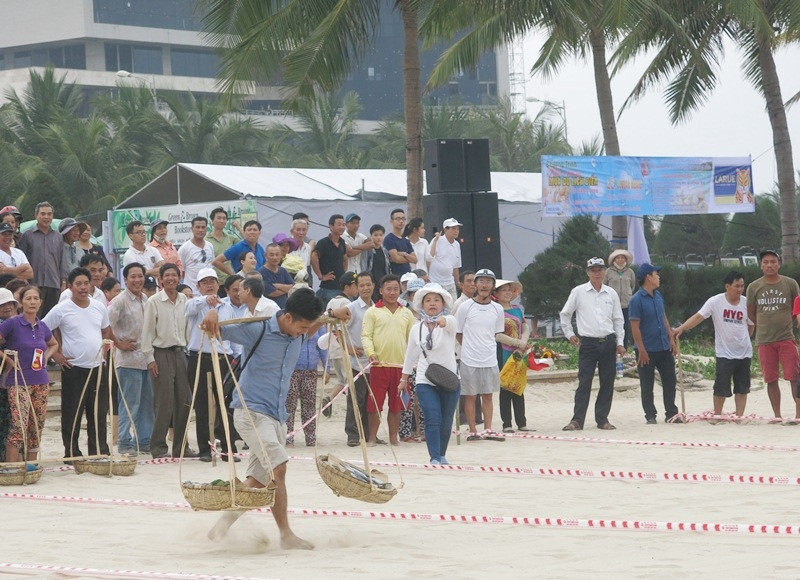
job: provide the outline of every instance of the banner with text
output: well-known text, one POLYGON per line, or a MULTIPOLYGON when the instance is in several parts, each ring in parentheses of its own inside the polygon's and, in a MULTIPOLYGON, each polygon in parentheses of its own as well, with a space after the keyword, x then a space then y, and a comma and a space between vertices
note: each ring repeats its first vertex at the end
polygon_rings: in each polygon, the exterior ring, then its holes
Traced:
POLYGON ((169 221, 167 239, 177 247, 191 239, 191 221, 194 217, 201 216, 209 219, 208 229, 211 230, 210 213, 215 208, 222 207, 227 213, 229 217, 225 232, 239 235, 234 226, 234 221, 243 226, 246 221, 258 219, 255 199, 219 202, 187 204, 142 208, 134 208, 111 211, 110 223, 113 251, 119 253, 124 252, 129 247, 129 239, 126 232, 127 224, 135 220, 141 221, 148 229, 147 238, 149 243, 151 236, 149 225, 160 219, 165 219, 169 221))
POLYGON ((591 157, 542 156, 543 202, 543 216, 569 216, 581 214, 622 215, 632 216, 755 212, 752 182, 751 158, 617 157, 613 156, 591 157))

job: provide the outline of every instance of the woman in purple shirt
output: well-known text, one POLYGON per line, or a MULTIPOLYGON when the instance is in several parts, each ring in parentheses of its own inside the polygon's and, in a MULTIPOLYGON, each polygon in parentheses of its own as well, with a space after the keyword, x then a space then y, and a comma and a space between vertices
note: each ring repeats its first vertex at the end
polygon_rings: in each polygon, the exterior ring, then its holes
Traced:
POLYGON ((46 362, 57 349, 57 342, 49 328, 36 317, 41 303, 40 291, 37 286, 27 286, 20 290, 20 301, 22 308, 22 314, 8 319, 0 324, 0 339, 5 342, 5 352, 16 351, 18 364, 12 367, 5 380, 5 386, 7 390, 11 417, 11 424, 6 444, 6 462, 23 462, 21 451, 25 440, 27 451, 26 461, 35 461, 39 451, 40 440, 46 413, 49 384, 46 362))

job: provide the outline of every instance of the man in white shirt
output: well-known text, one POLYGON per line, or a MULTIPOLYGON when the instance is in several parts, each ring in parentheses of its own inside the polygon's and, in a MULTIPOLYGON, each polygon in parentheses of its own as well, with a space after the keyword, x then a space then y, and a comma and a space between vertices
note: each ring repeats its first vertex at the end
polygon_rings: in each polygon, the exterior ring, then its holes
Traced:
MULTIPOLYGON (((199 458, 202 463, 212 461, 210 443, 211 437, 208 390, 210 385, 216 405, 215 425, 221 419, 220 411, 225 407, 224 397, 219 396, 220 389, 213 379, 209 386, 208 374, 213 372, 213 355, 209 337, 202 332, 199 327, 206 314, 212 309, 217 310, 219 321, 235 318, 232 309, 221 301, 217 294, 219 287, 218 278, 214 268, 209 267, 199 270, 197 283, 200 295, 187 300, 185 310, 188 338, 188 380, 191 385, 195 385, 195 377, 199 374, 196 393, 194 397, 194 406, 196 417, 196 430, 199 458)), ((220 368, 223 372, 226 368, 223 354, 232 354, 228 340, 220 342, 215 337, 216 355, 220 368)), ((229 448, 227 439, 223 432, 221 443, 222 460, 227 461, 229 448)), ((236 453, 235 443, 231 441, 231 452, 236 453)), ((240 460, 234 456, 235 461, 240 460)))
MULTIPOLYGON (((80 267, 88 270, 91 276, 90 283, 91 285, 90 298, 97 300, 104 306, 106 306, 106 300, 105 295, 100 286, 103 280, 107 277, 108 271, 107 263, 103 255, 97 254, 85 254, 80 261, 80 267)), ((59 303, 69 299, 73 296, 70 288, 66 288, 61 294, 59 298, 59 303)))
POLYGON ((246 276, 241 286, 240 296, 242 303, 248 307, 241 318, 261 317, 263 316, 272 317, 280 310, 280 306, 274 301, 263 295, 264 289, 263 279, 258 272, 254 272, 246 276))
POLYGON ((366 251, 374 248, 374 244, 369 240, 365 234, 359 232, 360 222, 361 217, 354 213, 349 213, 345 219, 345 232, 341 235, 347 245, 346 252, 348 259, 347 270, 356 273, 366 270, 366 260, 367 256, 366 251))
POLYGON ((181 245, 178 251, 178 255, 184 266, 184 277, 183 281, 192 291, 195 296, 200 294, 197 286, 198 276, 201 269, 211 267, 215 257, 213 245, 206 239, 207 231, 207 218, 198 216, 191 220, 192 239, 181 245))
POLYGON ((499 392, 499 371, 496 350, 496 342, 505 342, 516 346, 512 337, 504 334, 505 325, 503 308, 491 299, 496 279, 495 275, 490 269, 481 269, 475 274, 476 296, 462 304, 456 314, 457 339, 461 346, 460 374, 462 389, 462 395, 466 396, 465 403, 465 411, 470 433, 466 440, 472 441, 484 438, 477 433, 475 415, 475 400, 480 394, 486 432, 485 437, 489 439, 504 441, 492 430, 493 408, 492 394, 499 392))
POLYGON ((456 299, 456 288, 459 281, 459 269, 461 265, 461 255, 460 244, 457 240, 462 224, 452 217, 443 222, 443 232, 436 232, 430 244, 428 258, 430 264, 428 270, 430 281, 439 284, 450 293, 454 300, 456 299))
MULTIPOLYGON (((87 425, 88 455, 109 455, 106 425, 106 418, 109 408, 108 371, 103 362, 103 339, 114 340, 105 305, 89 298, 91 274, 85 269, 77 268, 70 272, 67 281, 72 293, 72 298, 56 305, 43 319, 44 324, 51 329, 59 344, 59 348, 52 358, 62 369, 61 412, 61 434, 67 460, 82 456, 79 446, 79 439, 81 420, 85 411, 87 425)), ((117 344, 122 348, 130 347, 130 341, 117 344)))
POLYGON ((745 287, 744 277, 741 273, 733 271, 728 273, 724 279, 725 292, 709 298, 700 310, 674 331, 675 340, 685 331, 695 327, 710 316, 713 322, 715 331, 716 373, 713 391, 714 415, 720 415, 726 398, 734 396, 736 416, 741 417, 744 413, 751 380, 750 366, 752 355, 751 337, 754 330, 754 323, 749 319, 747 311, 747 299, 743 294, 745 287), (731 381, 733 381, 733 393, 731 389, 731 381))
POLYGON ((33 277, 33 271, 27 258, 23 251, 12 246, 14 239, 14 227, 8 223, 0 223, 0 274, 10 274, 18 278, 29 280, 33 277))
POLYGON ((599 429, 608 430, 616 429, 608 420, 612 402, 616 370, 616 355, 624 356, 624 320, 618 294, 610 287, 603 284, 606 268, 602 258, 592 257, 587 263, 588 282, 573 288, 560 314, 561 327, 565 337, 575 346, 579 347, 578 387, 575 393, 573 419, 562 429, 566 431, 582 430, 589 403, 593 378, 597 367, 600 386, 595 403, 595 419, 599 429), (579 339, 573 331, 572 321, 573 313, 576 317, 579 339))
MULTIPOLYGON (((372 297, 374 289, 374 282, 372 276, 369 272, 360 272, 357 279, 358 298, 342 307, 327 311, 330 316, 348 321, 346 325, 349 342, 348 351, 350 355, 351 368, 354 376, 360 373, 362 369, 366 368, 369 362, 364 350, 361 336, 362 332, 364 316, 366 312, 373 304, 372 297)), ((366 401, 370 374, 366 372, 355 381, 358 415, 356 415, 351 396, 347 395, 347 409, 345 423, 345 432, 347 436, 347 445, 354 448, 360 444, 360 440, 357 419, 361 422, 363 433, 367 433, 366 425, 367 409, 366 401)))
POLYGON ((135 220, 127 224, 126 229, 127 234, 130 240, 130 245, 123 257, 123 267, 133 263, 139 263, 145 266, 147 275, 158 277, 160 267, 164 261, 157 249, 146 243, 146 228, 141 221, 135 220))

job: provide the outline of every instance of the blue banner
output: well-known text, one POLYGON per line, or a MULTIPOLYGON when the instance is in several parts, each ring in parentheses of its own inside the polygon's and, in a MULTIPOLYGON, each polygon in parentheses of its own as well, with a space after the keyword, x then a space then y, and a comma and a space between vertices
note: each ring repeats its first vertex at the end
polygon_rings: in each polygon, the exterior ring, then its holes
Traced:
POLYGON ((582 157, 542 156, 543 216, 569 216, 581 214, 622 215, 634 216, 754 212, 755 207, 752 183, 751 158, 614 157, 582 157))

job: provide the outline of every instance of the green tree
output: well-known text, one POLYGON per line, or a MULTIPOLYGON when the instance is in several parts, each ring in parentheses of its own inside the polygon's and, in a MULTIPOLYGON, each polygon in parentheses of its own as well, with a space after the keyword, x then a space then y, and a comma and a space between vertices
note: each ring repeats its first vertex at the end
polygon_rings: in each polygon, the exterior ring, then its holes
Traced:
POLYGON ((780 196, 780 218, 782 237, 782 256, 785 263, 793 263, 800 259, 795 182, 791 141, 774 53, 781 43, 800 38, 800 2, 780 0, 738 1, 710 0, 666 0, 645 16, 621 44, 615 58, 620 65, 646 52, 655 53, 654 57, 627 102, 638 99, 647 89, 668 80, 664 94, 672 121, 676 123, 687 119, 691 113, 706 102, 717 83, 719 63, 723 56, 725 39, 732 39, 738 46, 743 59, 742 66, 745 77, 764 98, 772 131, 780 196))
POLYGON ((586 270, 586 263, 589 258, 596 256, 605 258, 610 252, 610 243, 600 234, 597 220, 590 216, 582 215, 571 218, 563 224, 553 245, 535 257, 532 263, 527 266, 519 276, 519 280, 525 289, 524 296, 525 312, 537 318, 549 318, 557 316, 567 299, 572 288, 587 281, 586 270))
MULTIPOLYGON (((422 34, 429 43, 442 38, 453 38, 467 30, 442 56, 429 81, 430 87, 445 84, 455 71, 473 67, 482 53, 504 42, 513 42, 515 38, 532 30, 541 31, 546 38, 531 72, 546 77, 554 76, 570 58, 591 59, 606 155, 621 155, 616 125, 616 118, 606 53, 607 46, 632 27, 645 8, 658 2, 619 0, 440 0, 423 21, 422 34)), ((615 215, 612 219, 612 235, 616 245, 624 246, 627 238, 627 218, 615 215)))
POLYGON ((742 247, 747 246, 757 249, 768 248, 775 249, 780 247, 781 232, 780 227, 778 197, 777 191, 775 195, 756 195, 756 211, 752 213, 739 213, 733 214, 724 235, 720 252, 722 255, 733 252, 742 247))
POLYGON ((679 262, 683 262, 684 258, 687 254, 697 254, 702 256, 718 252, 726 229, 725 215, 720 214, 702 215, 674 215, 664 216, 655 238, 654 253, 664 256, 669 255, 676 255, 679 262))
MULTIPOLYGON (((365 48, 376 40, 382 0, 246 0, 203 0, 202 5, 207 10, 204 23, 211 42, 222 49, 221 72, 224 87, 231 93, 240 90, 243 83, 275 81, 279 75, 289 89, 289 98, 306 97, 337 90, 365 48)), ((405 142, 409 215, 422 216, 422 117, 418 24, 419 14, 431 0, 394 0, 394 7, 402 16, 404 28, 404 53, 403 58, 405 142)))

